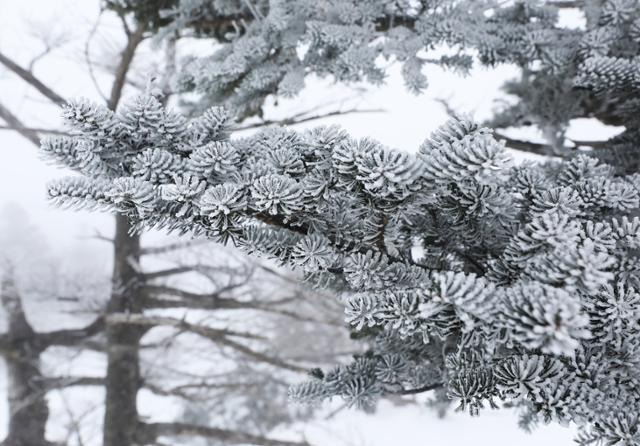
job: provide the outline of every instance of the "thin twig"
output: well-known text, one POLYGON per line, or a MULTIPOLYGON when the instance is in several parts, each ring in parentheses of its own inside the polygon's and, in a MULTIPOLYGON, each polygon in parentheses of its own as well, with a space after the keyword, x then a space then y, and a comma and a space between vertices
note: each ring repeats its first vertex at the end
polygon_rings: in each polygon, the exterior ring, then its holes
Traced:
POLYGON ((435 383, 427 385, 421 387, 410 389, 404 389, 397 393, 403 395, 411 395, 415 394, 422 393, 433 390, 443 387, 443 383, 435 383))
POLYGON ((107 101, 107 97, 102 91, 96 78, 94 73, 93 64, 90 58, 90 46, 91 42, 97 31, 102 16, 103 10, 101 9, 99 14, 94 23, 85 42, 84 49, 84 55, 85 61, 87 65, 90 78, 98 94, 102 97, 105 102, 107 101))
POLYGON ((211 243, 211 241, 206 239, 195 239, 193 240, 185 241, 181 241, 161 246, 141 248, 140 255, 156 255, 163 254, 174 251, 186 249, 196 246, 208 243, 211 243))
POLYGON ((22 131, 27 131, 39 133, 53 134, 57 135, 66 136, 72 135, 68 132, 55 129, 42 128, 34 127, 18 126, 8 125, 0 125, 0 130, 4 130, 15 131, 19 132, 22 131))
POLYGON ((45 47, 43 51, 33 57, 29 63, 28 68, 27 70, 32 73, 35 67, 35 64, 39 61, 44 57, 49 54, 52 50, 51 46, 45 43, 45 47))
POLYGON ((271 125, 283 126, 288 125, 290 126, 334 116, 342 116, 351 114, 378 113, 385 112, 385 109, 351 109, 342 111, 339 110, 330 112, 323 114, 319 114, 305 117, 298 119, 294 117, 285 118, 280 120, 264 120, 258 123, 250 124, 234 127, 233 130, 238 131, 263 127, 271 125))
POLYGON ((28 128, 22 123, 18 117, 13 114, 10 110, 5 107, 0 103, 0 116, 8 125, 7 127, 17 132, 32 143, 38 147, 40 146, 40 138, 37 132, 33 129, 28 128))
POLYGON ((121 98, 127 75, 135 54, 137 48, 144 38, 145 26, 141 23, 133 34, 128 35, 127 44, 121 55, 120 63, 117 66, 114 80, 107 104, 108 108, 112 110, 116 109, 121 98))
POLYGON ((0 52, 0 63, 2 64, 21 78, 26 82, 31 85, 42 94, 49 99, 55 104, 61 106, 66 103, 65 99, 39 80, 34 74, 23 68, 7 56, 0 52))
MULTIPOLYGON (((508 148, 538 155, 554 157, 561 157, 562 155, 558 153, 552 146, 545 144, 521 140, 509 137, 499 132, 494 131, 493 135, 499 140, 503 140, 508 148)), ((573 149, 567 148, 567 151, 573 149)))
POLYGON ((251 0, 243 0, 243 1, 251 13, 258 22, 264 18, 258 10, 251 2, 251 0))

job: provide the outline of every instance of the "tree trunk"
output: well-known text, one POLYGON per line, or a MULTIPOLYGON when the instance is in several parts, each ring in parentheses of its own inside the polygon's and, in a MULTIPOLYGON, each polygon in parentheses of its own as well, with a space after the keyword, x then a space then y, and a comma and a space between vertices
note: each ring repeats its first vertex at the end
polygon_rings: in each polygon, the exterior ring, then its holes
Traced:
POLYGON ((9 412, 8 434, 1 446, 52 446, 45 438, 46 425, 49 413, 43 379, 40 368, 40 355, 43 347, 37 334, 28 323, 23 310, 21 299, 9 269, 3 277, 0 291, 2 303, 7 315, 8 323, 8 331, 6 335, 8 342, 2 353, 6 363, 9 412))
MULTIPOLYGON (((104 437, 103 446, 133 446, 135 442, 135 433, 138 422, 136 399, 141 383, 139 365, 139 342, 146 329, 143 326, 124 324, 108 324, 107 329, 107 352, 106 403, 104 423, 104 437)), ((116 220, 116 232, 114 240, 114 267, 112 281, 112 292, 107 308, 107 314, 122 313, 140 313, 142 308, 141 277, 137 269, 140 256, 140 244, 139 235, 129 235, 130 225, 125 216, 117 215, 116 220)))

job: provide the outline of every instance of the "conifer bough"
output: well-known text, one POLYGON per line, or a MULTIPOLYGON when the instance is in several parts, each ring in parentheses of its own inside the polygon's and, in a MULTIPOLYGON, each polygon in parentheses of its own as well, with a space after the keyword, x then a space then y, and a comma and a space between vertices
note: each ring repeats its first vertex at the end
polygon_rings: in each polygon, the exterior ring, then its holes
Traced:
POLYGON ((113 6, 135 11, 137 19, 169 31, 191 29, 224 43, 214 55, 185 62, 176 83, 180 90, 202 93, 195 110, 207 110, 193 120, 164 108, 154 96, 143 95, 114 113, 83 101, 69 104, 64 115, 74 136, 45 139, 42 150, 52 159, 83 174, 50 185, 49 198, 64 206, 107 209, 125 214, 140 227, 159 227, 228 242, 300 270, 308 281, 344 296, 347 323, 371 346, 369 353, 328 371, 314 371, 310 380, 291 389, 292 398, 310 402, 339 395, 358 407, 370 407, 380 395, 435 391, 436 398, 450 398, 472 413, 504 401, 521 408, 523 428, 540 421, 572 422, 581 427, 579 445, 640 445, 640 323, 640 186, 638 137, 640 6, 636 0, 598 0, 546 2, 444 1, 398 2, 182 0, 162 1, 163 16, 136 0, 109 0, 113 6), (538 126, 549 144, 528 146, 566 160, 511 166, 505 150, 487 128, 455 118, 429 137, 415 155, 391 150, 370 139, 355 140, 335 126, 300 133, 276 127, 244 139, 229 139, 227 112, 206 104, 223 104, 235 117, 259 113, 267 95, 292 96, 302 89, 308 72, 342 81, 381 81, 385 73, 376 62, 380 55, 400 62, 407 86, 416 93, 428 86, 422 68, 428 62, 468 71, 473 49, 482 64, 514 63, 522 69, 522 78, 506 86, 519 101, 501 110, 490 123, 497 127, 538 126), (608 141, 584 144, 567 140, 565 133, 571 118, 594 117, 605 123, 625 126, 624 132, 608 141), (579 7, 586 19, 584 28, 559 26, 558 8, 579 7), (436 60, 422 58, 421 52, 445 42, 453 52, 436 60), (596 149, 583 153, 575 149, 582 144, 596 149))
POLYGON ((63 115, 74 135, 44 139, 42 149, 48 157, 83 174, 50 184, 47 195, 58 204, 79 208, 97 208, 124 213, 140 227, 159 227, 237 244, 249 252, 273 258, 304 273, 307 280, 345 295, 347 322, 371 343, 370 353, 327 372, 314 371, 312 379, 290 390, 297 400, 317 400, 339 395, 356 406, 369 407, 378 395, 415 393, 438 388, 473 413, 504 400, 522 407, 527 420, 574 422, 583 427, 583 445, 592 439, 613 444, 639 444, 637 417, 640 411, 638 384, 640 293, 640 220, 637 216, 640 197, 640 175, 616 176, 612 167, 583 155, 550 165, 511 165, 504 147, 488 130, 466 120, 452 120, 432 134, 415 155, 389 149, 370 139, 354 140, 338 127, 323 127, 304 132, 272 127, 246 139, 229 139, 225 110, 213 107, 191 121, 166 108, 153 95, 142 95, 115 112, 83 101, 68 104, 63 115))

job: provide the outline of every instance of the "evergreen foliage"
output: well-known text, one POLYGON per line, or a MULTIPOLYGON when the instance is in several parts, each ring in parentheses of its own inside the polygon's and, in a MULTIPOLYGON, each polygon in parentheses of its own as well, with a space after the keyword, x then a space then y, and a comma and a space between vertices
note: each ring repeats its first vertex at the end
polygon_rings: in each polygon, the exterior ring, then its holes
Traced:
POLYGON ((495 127, 517 127, 535 125, 541 129, 559 156, 570 157, 574 155, 578 146, 595 149, 593 155, 612 165, 622 173, 637 173, 639 156, 637 140, 639 124, 637 111, 640 100, 639 60, 640 52, 640 4, 634 0, 608 0, 604 1, 586 1, 582 7, 586 22, 583 28, 569 31, 558 26, 548 30, 551 39, 545 50, 552 56, 547 60, 528 59, 520 79, 505 84, 505 91, 516 97, 517 101, 512 105, 502 109, 489 124, 495 127), (612 139, 606 145, 575 142, 568 139, 565 134, 571 119, 594 117, 607 124, 625 127, 623 133, 612 139))
POLYGON ((140 227, 159 227, 230 243, 300 270, 311 284, 332 289, 344 297, 346 320, 356 335, 370 342, 370 352, 329 371, 314 371, 309 381, 291 389, 291 397, 305 402, 340 396, 355 407, 370 408, 381 394, 408 394, 437 389, 473 414, 504 401, 522 408, 525 428, 543 420, 580 425, 579 445, 640 445, 639 339, 640 305, 640 185, 638 141, 640 6, 636 0, 576 1, 587 19, 584 28, 570 29, 558 25, 558 9, 550 2, 437 1, 405 2, 178 0, 166 5, 162 21, 142 8, 142 1, 110 2, 134 10, 152 26, 172 30, 188 28, 223 42, 213 56, 189 60, 176 80, 181 90, 201 93, 202 116, 188 119, 164 107, 153 95, 142 95, 115 113, 82 101, 69 104, 64 115, 73 136, 45 139, 42 150, 54 161, 83 174, 50 185, 49 197, 64 206, 99 208, 124 213, 140 227), (230 117, 259 113, 268 95, 293 96, 303 88, 306 73, 332 77, 341 82, 381 82, 386 74, 377 62, 380 56, 400 61, 407 88, 418 93, 428 86, 423 66, 431 62, 464 71, 470 67, 472 53, 487 67, 510 62, 522 68, 522 77, 505 87, 519 101, 499 112, 489 124, 496 127, 538 126, 561 161, 514 166, 491 130, 464 119, 453 119, 427 138, 415 155, 390 149, 371 139, 354 139, 337 127, 324 127, 304 132, 272 127, 246 139, 229 139, 230 117), (570 119, 591 116, 626 129, 606 144, 587 144, 592 150, 576 150, 565 135, 570 119), (423 52, 444 42, 453 53, 438 59, 426 59, 423 52), (223 104, 226 109, 204 105, 223 104))
POLYGON ((186 60, 175 83, 180 91, 195 91, 202 94, 201 109, 212 103, 223 104, 237 116, 260 114, 265 98, 270 95, 287 97, 297 94, 304 87, 305 77, 310 73, 344 82, 366 81, 377 84, 384 80, 386 73, 379 63, 380 57, 402 63, 402 73, 408 88, 416 94, 427 88, 429 82, 423 68, 429 64, 441 65, 463 73, 467 73, 472 64, 471 49, 479 52, 479 60, 485 64, 514 63, 525 64, 534 59, 550 58, 545 47, 552 38, 557 9, 531 1, 504 7, 498 0, 440 0, 413 2, 380 0, 362 1, 327 0, 320 2, 312 0, 153 0, 110 0, 106 3, 137 13, 139 19, 150 23, 162 33, 191 30, 198 36, 213 37, 222 44, 210 57, 199 57, 186 60), (424 57, 424 52, 442 44, 450 45, 450 53, 434 59, 424 57), (150 5, 155 5, 157 12, 150 12, 150 5))
POLYGON ((150 2, 138 0, 108 0, 112 4, 123 4, 145 20, 150 20, 165 33, 190 30, 223 44, 210 56, 186 60, 175 81, 178 91, 200 93, 201 100, 194 108, 202 112, 211 103, 224 105, 233 115, 243 117, 260 113, 267 96, 293 96, 303 89, 306 75, 310 73, 342 82, 368 81, 374 84, 382 82, 386 75, 380 58, 401 63, 406 87, 417 94, 429 86, 425 67, 433 63, 465 74, 471 68, 474 54, 479 63, 490 67, 507 63, 522 67, 522 77, 505 84, 505 91, 518 99, 514 104, 505 107, 488 123, 490 127, 517 127, 535 125, 541 129, 556 155, 567 157, 574 156, 576 144, 564 137, 569 121, 581 117, 596 117, 608 124, 625 126, 625 131, 605 147, 599 147, 595 156, 626 173, 636 172, 640 155, 632 142, 640 131, 637 110, 640 99, 640 6, 636 0, 588 0, 570 5, 582 9, 586 23, 583 28, 569 28, 560 24, 558 18, 562 2, 527 0, 504 2, 496 0, 434 0, 417 2, 378 0, 363 2, 299 0, 165 0, 152 2, 163 18, 160 24, 148 10, 150 2), (428 49, 447 47, 448 54, 435 58, 426 56, 428 49))
POLYGON ((584 427, 585 438, 639 445, 633 416, 640 413, 637 376, 640 269, 636 262, 640 236, 638 176, 617 176, 613 168, 585 155, 547 165, 511 165, 503 145, 492 137, 491 131, 464 120, 452 120, 430 136, 415 156, 387 148, 370 139, 355 140, 337 127, 323 127, 302 133, 273 127, 246 139, 228 139, 226 115, 218 107, 191 121, 163 107, 158 99, 145 94, 113 113, 81 101, 68 104, 64 116, 74 136, 44 140, 43 149, 52 159, 83 174, 51 185, 48 194, 56 203, 78 207, 98 207, 123 213, 139 225, 206 235, 215 240, 228 241, 302 271, 308 281, 343 293, 348 324, 372 342, 370 352, 328 372, 316 372, 311 380, 292 389, 292 397, 305 401, 340 396, 358 407, 371 407, 380 394, 413 393, 440 387, 472 413, 505 400, 521 406, 530 419, 576 423, 584 427))

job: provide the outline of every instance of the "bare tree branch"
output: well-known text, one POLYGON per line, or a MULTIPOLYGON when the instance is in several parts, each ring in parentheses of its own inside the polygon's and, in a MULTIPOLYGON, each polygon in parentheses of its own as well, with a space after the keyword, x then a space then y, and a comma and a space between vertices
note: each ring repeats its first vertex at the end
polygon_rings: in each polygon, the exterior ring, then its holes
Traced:
POLYGON ((7 56, 0 52, 0 63, 1 63, 21 78, 26 82, 31 85, 42 94, 49 99, 56 105, 61 106, 65 104, 65 99, 39 80, 34 74, 20 66, 7 56))
POLYGON ((227 338, 223 338, 219 342, 247 356, 259 361, 281 368, 301 373, 308 373, 310 369, 289 363, 285 361, 254 350, 244 345, 227 338))
POLYGON ((257 435, 248 434, 248 433, 183 423, 140 423, 138 431, 139 433, 139 440, 143 443, 149 443, 162 436, 199 436, 218 440, 224 444, 228 445, 239 444, 252 444, 264 446, 310 446, 306 441, 300 442, 273 439, 257 435))
MULTIPOLYGON (((555 148, 547 144, 538 143, 511 138, 499 132, 494 131, 493 134, 496 138, 505 142, 506 147, 516 150, 539 155, 556 157, 560 156, 555 148)), ((441 104, 448 116, 455 118, 462 115, 452 107, 448 100, 443 98, 436 98, 435 101, 441 104)))
POLYGON ((553 0, 549 2, 549 5, 552 6, 559 8, 579 8, 584 6, 584 1, 582 0, 553 0))
POLYGON ((409 395, 422 393, 444 387, 442 383, 434 383, 432 384, 426 385, 418 388, 408 389, 404 389, 397 393, 403 395, 409 395))
POLYGON ((32 73, 34 69, 37 62, 39 61, 51 52, 53 48, 48 45, 45 45, 45 47, 42 51, 32 58, 30 62, 29 63, 27 71, 32 73))
POLYGON ((186 273, 197 271, 198 266, 179 266, 172 268, 146 273, 145 272, 144 277, 145 281, 148 281, 159 278, 186 273))
POLYGON ((172 387, 167 389, 152 383, 145 382, 143 386, 148 390, 153 393, 160 396, 176 396, 186 400, 207 400, 211 398, 211 395, 203 392, 206 389, 212 389, 216 390, 221 389, 243 389, 251 387, 261 386, 265 384, 264 382, 234 382, 212 383, 203 382, 193 383, 172 387), (201 394, 201 399, 187 392, 191 389, 197 391, 198 394, 201 394))
POLYGON ((229 336, 253 339, 265 339, 257 335, 214 328, 191 324, 183 320, 168 317, 152 316, 146 316, 139 314, 122 314, 110 314, 107 318, 107 323, 112 324, 136 324, 146 326, 172 326, 182 331, 186 331, 194 333, 220 344, 231 348, 247 356, 262 362, 281 368, 297 372, 307 373, 309 369, 293 364, 291 364, 279 358, 268 355, 254 350, 229 338, 229 336))
MULTIPOLYGON (((58 94, 38 79, 32 72, 21 67, 10 58, 0 52, 0 63, 2 64, 21 78, 58 106, 63 106, 66 102, 63 97, 58 94)), ((31 142, 37 147, 40 147, 40 138, 38 134, 38 129, 32 129, 22 123, 20 119, 16 116, 7 108, 0 104, 0 117, 8 124, 7 129, 14 130, 31 142)), ((55 132, 46 132, 50 134, 55 132)))
POLYGON ((163 325, 166 326, 171 326, 183 331, 194 333, 220 344, 231 348, 247 356, 262 362, 281 368, 297 372, 307 373, 309 369, 293 364, 291 364, 279 358, 268 355, 254 350, 229 338, 230 337, 239 337, 258 340, 265 340, 261 336, 253 334, 213 328, 189 323, 183 320, 169 317, 151 316, 146 316, 139 314, 129 313, 131 314, 118 313, 107 315, 107 324, 136 324, 150 327, 163 325))
POLYGON ((88 239, 97 240, 105 242, 112 244, 115 242, 114 238, 103 235, 98 229, 94 229, 94 235, 92 236, 83 236, 78 238, 84 239, 88 239))
POLYGON ((84 47, 84 56, 87 66, 90 78, 95 88, 98 93, 103 99, 106 103, 107 99, 102 91, 98 83, 94 73, 93 64, 90 58, 90 48, 91 42, 97 31, 102 15, 103 11, 102 8, 93 25, 85 42, 84 47))
POLYGON ((76 345, 90 337, 102 332, 105 328, 105 319, 101 316, 84 328, 61 330, 43 333, 39 333, 39 334, 46 346, 65 346, 76 345))
POLYGON ((78 386, 103 386, 105 383, 105 379, 102 377, 75 377, 72 376, 68 377, 50 377, 43 379, 44 387, 48 390, 59 389, 78 386))
POLYGON ((171 326, 183 331, 194 333, 211 340, 216 341, 221 341, 227 336, 231 336, 257 340, 266 340, 262 336, 250 333, 233 331, 234 330, 218 329, 201 325, 192 324, 184 320, 170 317, 154 316, 146 316, 141 314, 135 313, 126 314, 122 313, 115 313, 107 316, 107 323, 112 324, 132 324, 148 326, 171 326))
POLYGON ((183 241, 179 241, 175 243, 171 243, 166 245, 154 247, 149 247, 141 248, 140 255, 155 255, 164 254, 170 252, 189 248, 195 246, 207 243, 211 243, 211 241, 206 239, 195 239, 193 240, 183 241))
POLYGON ((569 141, 577 146, 586 146, 594 148, 599 148, 606 147, 609 143, 609 141, 603 140, 576 140, 568 138, 567 138, 569 141))
POLYGON ((12 112, 0 103, 0 116, 8 125, 12 130, 14 130, 29 141, 38 147, 40 146, 40 138, 38 134, 35 130, 27 128, 12 112))
POLYGON ((164 285, 145 285, 144 288, 149 294, 172 296, 180 299, 167 299, 147 298, 145 307, 150 308, 181 308, 204 309, 216 310, 219 309, 255 309, 256 305, 250 302, 243 302, 235 299, 220 297, 220 292, 199 294, 164 285))
POLYGON ((172 296, 180 299, 164 299, 149 297, 145 298, 145 307, 150 309, 154 308, 159 309, 182 308, 209 310, 253 310, 266 312, 280 315, 301 321, 311 322, 337 326, 343 326, 343 324, 337 324, 333 322, 320 320, 302 315, 292 311, 275 308, 275 306, 293 301, 297 296, 289 297, 273 301, 257 302, 259 301, 241 301, 236 299, 220 297, 220 292, 199 294, 168 286, 162 285, 145 285, 144 289, 150 294, 172 296))
POLYGON ((556 153, 555 149, 551 146, 546 144, 532 142, 511 138, 499 132, 494 131, 494 135, 497 139, 505 141, 506 147, 516 150, 539 155, 554 157, 560 157, 563 155, 556 153))
POLYGON ((126 80, 127 74, 134 57, 137 48, 144 38, 145 25, 141 22, 135 32, 127 34, 127 44, 121 55, 120 62, 117 67, 114 80, 107 104, 108 108, 112 110, 116 109, 122 95, 122 93, 126 80))
POLYGON ((69 136, 71 133, 55 129, 51 129, 34 127, 19 126, 7 125, 0 125, 0 130, 4 130, 15 131, 19 132, 22 131, 27 131, 39 133, 54 134, 56 135, 69 136))
POLYGON ((82 435, 82 431, 80 427, 80 420, 76 417, 69 404, 65 395, 61 392, 61 399, 66 412, 70 420, 69 433, 67 438, 67 442, 69 441, 72 435, 75 435, 78 446, 86 446, 82 435))
POLYGON ((291 117, 279 120, 264 120, 260 122, 241 126, 234 127, 232 130, 238 131, 264 127, 269 125, 286 126, 297 125, 303 123, 322 119, 334 116, 342 116, 351 114, 378 113, 385 112, 385 109, 351 109, 342 111, 339 110, 321 114, 297 118, 298 114, 291 117))

